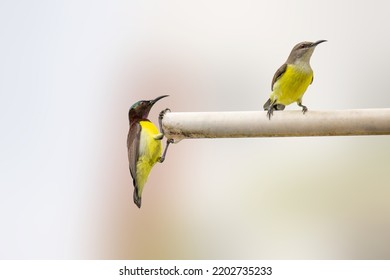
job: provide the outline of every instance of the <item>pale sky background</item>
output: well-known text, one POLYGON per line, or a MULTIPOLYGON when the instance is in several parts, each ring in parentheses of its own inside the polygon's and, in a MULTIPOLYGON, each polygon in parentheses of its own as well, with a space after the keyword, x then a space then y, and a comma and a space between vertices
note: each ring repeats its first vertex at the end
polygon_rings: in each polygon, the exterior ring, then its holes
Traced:
MULTIPOLYGON (((151 112, 151 119, 156 122, 159 111, 167 107, 175 111, 227 111, 260 110, 268 97, 273 74, 286 59, 292 47, 300 41, 329 40, 316 48, 312 60, 315 77, 303 100, 310 110, 373 108, 390 108, 388 68, 390 57, 390 1, 221 1, 0 1, 0 177, 0 259, 390 259, 390 136, 297 138, 185 140, 172 146, 164 163, 155 166, 144 191, 142 209, 137 209, 132 200, 133 188, 127 161, 126 140, 128 129, 127 109, 136 101, 168 94, 151 112)), ((289 110, 299 109, 295 104, 289 110)))

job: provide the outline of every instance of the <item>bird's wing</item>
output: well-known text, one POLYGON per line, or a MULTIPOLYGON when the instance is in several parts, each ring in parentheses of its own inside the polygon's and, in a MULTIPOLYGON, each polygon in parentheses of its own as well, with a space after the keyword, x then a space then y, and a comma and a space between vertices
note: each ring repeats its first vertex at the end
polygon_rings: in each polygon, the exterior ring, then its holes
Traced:
POLYGON ((273 77, 271 88, 272 91, 273 89, 274 83, 283 75, 287 68, 287 63, 286 63, 282 65, 276 72, 273 77))
POLYGON ((130 172, 133 179, 134 187, 136 183, 136 170, 138 155, 139 149, 138 149, 140 138, 141 127, 139 123, 137 122, 135 123, 134 123, 130 126, 127 141, 129 165, 130 172))

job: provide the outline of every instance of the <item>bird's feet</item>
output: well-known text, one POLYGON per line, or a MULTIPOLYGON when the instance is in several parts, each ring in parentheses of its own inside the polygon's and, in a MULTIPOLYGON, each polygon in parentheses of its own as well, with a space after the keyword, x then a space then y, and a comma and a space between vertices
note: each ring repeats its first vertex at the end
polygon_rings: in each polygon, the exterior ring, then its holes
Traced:
POLYGON ((270 106, 267 110, 267 116, 269 119, 270 120, 272 115, 273 115, 274 108, 272 107, 274 106, 270 106))
POLYGON ((308 110, 309 109, 305 106, 301 104, 297 104, 301 107, 302 107, 302 111, 304 115, 308 110))
POLYGON ((167 112, 171 112, 172 111, 168 108, 165 108, 167 109, 161 111, 159 115, 159 124, 160 132, 164 135, 163 127, 162 125, 162 121, 164 117, 167 112))
MULTIPOLYGON (((166 108, 166 109, 160 112, 159 117, 159 124, 162 137, 161 136, 161 140, 164 135, 164 131, 163 128, 162 121, 164 117, 167 112, 171 112, 172 111, 168 108, 166 108)), ((162 155, 159 160, 160 163, 164 162, 168 148, 171 143, 174 143, 174 139, 167 139, 166 146, 162 155)))
POLYGON ((162 163, 164 162, 168 148, 171 143, 174 143, 174 140, 172 139, 168 139, 166 145, 166 146, 162 155, 159 159, 159 162, 162 163))
POLYGON ((308 108, 300 102, 296 103, 298 104, 298 106, 302 107, 302 111, 304 115, 308 110, 308 108))
POLYGON ((167 112, 171 112, 172 111, 168 108, 167 108, 163 110, 162 110, 159 115, 159 119, 161 119, 162 120, 164 116, 167 112))

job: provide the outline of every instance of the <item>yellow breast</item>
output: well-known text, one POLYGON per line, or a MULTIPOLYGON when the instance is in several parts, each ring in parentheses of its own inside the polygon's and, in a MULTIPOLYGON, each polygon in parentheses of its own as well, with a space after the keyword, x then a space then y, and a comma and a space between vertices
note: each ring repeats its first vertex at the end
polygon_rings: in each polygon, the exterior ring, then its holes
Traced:
POLYGON ((160 159, 162 152, 162 147, 161 140, 156 140, 155 136, 159 134, 159 132, 155 125, 151 122, 147 121, 141 121, 140 124, 142 129, 141 130, 139 150, 139 157, 137 163, 137 179, 138 187, 140 188, 139 192, 141 193, 144 185, 154 164, 160 159))
POLYGON ((278 104, 288 105, 292 103, 300 100, 310 84, 312 80, 313 76, 313 70, 309 67, 302 67, 294 65, 288 65, 286 70, 280 78, 275 82, 271 96, 271 100, 277 99, 278 104))

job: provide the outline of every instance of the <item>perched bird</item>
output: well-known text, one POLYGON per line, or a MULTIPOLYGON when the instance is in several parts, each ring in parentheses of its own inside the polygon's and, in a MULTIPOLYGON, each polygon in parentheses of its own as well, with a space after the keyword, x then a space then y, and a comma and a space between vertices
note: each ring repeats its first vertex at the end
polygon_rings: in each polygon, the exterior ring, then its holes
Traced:
POLYGON ((313 82, 313 71, 310 65, 310 59, 314 51, 315 47, 321 43, 326 42, 326 40, 320 40, 316 42, 302 42, 297 44, 292 50, 287 60, 275 73, 272 81, 270 97, 264 105, 264 110, 268 111, 267 114, 270 120, 274 110, 284 110, 285 106, 295 102, 302 108, 303 114, 309 109, 302 104, 302 98, 309 85, 313 82))
MULTIPOLYGON (((127 142, 129 165, 130 172, 133 179, 134 191, 133 198, 136 205, 140 208, 141 206, 141 198, 143 189, 152 168, 156 162, 164 162, 165 156, 170 140, 167 141, 167 145, 163 155, 161 141, 164 136, 151 121, 147 119, 152 106, 159 100, 168 96, 169 95, 162 95, 153 100, 144 100, 137 102, 133 105, 131 107, 128 114, 130 127, 128 133, 127 142)), ((168 109, 160 113, 160 130, 162 130, 161 123, 162 117, 168 109)))

